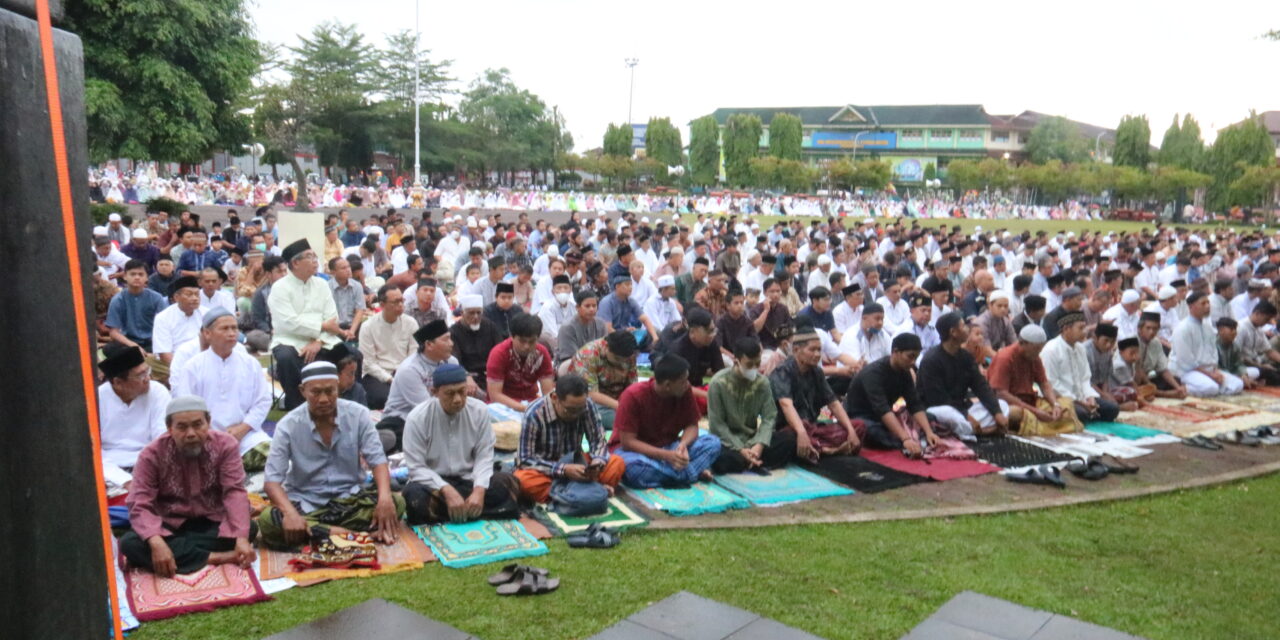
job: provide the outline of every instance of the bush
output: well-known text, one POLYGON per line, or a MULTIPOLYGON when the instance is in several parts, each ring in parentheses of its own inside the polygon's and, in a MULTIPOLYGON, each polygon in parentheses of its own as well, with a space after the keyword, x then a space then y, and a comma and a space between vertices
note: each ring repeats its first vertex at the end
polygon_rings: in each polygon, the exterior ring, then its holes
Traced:
POLYGON ((107 224, 110 213, 120 213, 122 216, 128 213, 128 208, 125 204, 119 203, 90 203, 90 214, 95 225, 103 225, 107 224))
POLYGON ((176 216, 181 214, 181 212, 187 210, 189 207, 183 203, 169 198, 155 198, 148 202, 146 210, 148 213, 159 212, 164 212, 171 216, 176 216))

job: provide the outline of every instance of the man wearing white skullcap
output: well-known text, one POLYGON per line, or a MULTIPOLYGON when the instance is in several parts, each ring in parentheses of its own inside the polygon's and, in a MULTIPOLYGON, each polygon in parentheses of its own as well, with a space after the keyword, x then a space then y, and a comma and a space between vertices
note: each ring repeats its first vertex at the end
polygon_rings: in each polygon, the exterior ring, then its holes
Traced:
POLYGON ((471 294, 459 297, 458 307, 461 311, 461 318, 451 326, 449 331, 453 342, 453 352, 462 367, 467 370, 481 390, 487 386, 485 371, 490 351, 504 339, 500 330, 494 322, 484 316, 484 302, 482 296, 471 294))
POLYGON ((1010 422, 1010 429, 1022 435, 1050 434, 1081 431, 1082 425, 1077 418, 1071 399, 1058 396, 1049 380, 1040 356, 1048 337, 1043 328, 1035 324, 1028 324, 1021 329, 1017 342, 998 351, 987 371, 988 381, 1000 400, 1005 401, 1012 408, 1021 409, 1022 414, 1019 423, 1010 422))
POLYGON ((319 360, 306 365, 301 372, 303 404, 286 414, 277 425, 266 467, 265 490, 273 506, 262 511, 257 520, 264 544, 273 549, 287 549, 305 542, 318 534, 327 539, 329 532, 370 531, 376 541, 389 544, 396 541, 404 508, 403 498, 392 493, 386 453, 368 409, 357 403, 339 398, 339 377, 337 365, 319 360), (375 489, 365 488, 364 464, 372 473, 375 489))

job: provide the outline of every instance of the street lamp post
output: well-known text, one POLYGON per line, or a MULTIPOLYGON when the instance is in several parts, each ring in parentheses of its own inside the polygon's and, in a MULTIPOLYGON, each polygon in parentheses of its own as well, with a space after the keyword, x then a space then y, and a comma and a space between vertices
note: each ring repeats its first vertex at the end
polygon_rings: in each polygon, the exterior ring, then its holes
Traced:
POLYGON ((870 131, 861 131, 855 134, 853 142, 853 149, 852 160, 856 161, 856 156, 858 148, 857 144, 859 137, 865 134, 870 133, 870 131))
POLYGON ((1100 139, 1107 133, 1104 131, 1098 134, 1095 139, 1095 158, 1097 162, 1102 162, 1102 158, 1100 148, 1100 139))
POLYGON ((639 62, 638 58, 626 58, 624 61, 630 71, 630 87, 628 105, 628 109, 627 124, 629 128, 631 127, 632 107, 634 92, 634 68, 639 62))
POLYGON ((421 132, 420 123, 420 66, 419 62, 420 38, 419 16, 420 12, 420 2, 415 0, 415 36, 413 56, 414 60, 414 90, 415 130, 414 185, 421 184, 420 141, 421 132))

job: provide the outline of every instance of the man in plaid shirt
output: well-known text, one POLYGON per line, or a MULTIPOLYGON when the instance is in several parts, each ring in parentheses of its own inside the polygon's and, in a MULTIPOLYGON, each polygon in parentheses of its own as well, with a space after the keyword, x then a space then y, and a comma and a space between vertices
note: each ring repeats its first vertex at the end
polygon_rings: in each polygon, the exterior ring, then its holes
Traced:
POLYGON ((525 413, 517 455, 517 469, 514 474, 520 483, 522 493, 532 501, 547 502, 553 480, 562 478, 570 480, 601 483, 606 486, 611 494, 623 476, 625 465, 623 458, 609 454, 604 428, 601 423, 597 405, 588 398, 588 384, 582 376, 573 373, 560 377, 551 393, 533 402, 525 413), (590 449, 585 455, 585 463, 561 463, 561 457, 581 451, 584 436, 590 449))

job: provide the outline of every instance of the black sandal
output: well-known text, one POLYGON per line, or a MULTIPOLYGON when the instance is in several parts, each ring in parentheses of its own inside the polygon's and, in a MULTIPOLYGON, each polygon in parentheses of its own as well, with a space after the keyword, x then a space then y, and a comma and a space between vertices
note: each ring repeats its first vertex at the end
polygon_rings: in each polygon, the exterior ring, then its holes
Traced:
POLYGON ((561 582, 558 578, 548 578, 544 569, 534 571, 525 571, 520 573, 520 579, 497 586, 496 593, 503 596, 518 595, 538 595, 556 590, 561 582))
POLYGON ((1021 473, 1011 473, 1005 475, 1006 479, 1011 482, 1057 486, 1060 488, 1065 488, 1065 484, 1059 476, 1056 479, 1051 475, 1045 472, 1046 467, 1043 466, 1038 468, 1033 468, 1021 473))
POLYGON ((598 523, 592 523, 585 531, 573 534, 567 537, 567 542, 570 547, 577 548, 597 548, 602 549, 611 548, 620 543, 620 537, 617 533, 598 523))
POLYGON ((1110 471, 1107 465, 1095 460, 1078 459, 1072 461, 1065 466, 1070 472, 1078 477, 1088 480, 1093 481, 1099 480, 1109 475, 1110 471))

